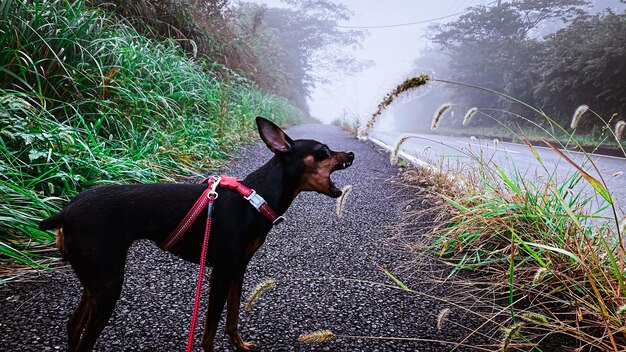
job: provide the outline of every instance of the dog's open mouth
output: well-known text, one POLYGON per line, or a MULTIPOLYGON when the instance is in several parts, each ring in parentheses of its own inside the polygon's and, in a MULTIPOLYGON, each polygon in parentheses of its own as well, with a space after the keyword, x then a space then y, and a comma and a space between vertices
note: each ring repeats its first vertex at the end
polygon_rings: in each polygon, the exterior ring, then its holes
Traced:
MULTIPOLYGON (((342 191, 338 188, 329 176, 329 185, 328 195, 333 198, 337 198, 341 196, 342 195, 342 191)), ((336 164, 331 173, 336 171, 345 169, 351 166, 352 165, 352 161, 349 161, 345 162, 336 164)))

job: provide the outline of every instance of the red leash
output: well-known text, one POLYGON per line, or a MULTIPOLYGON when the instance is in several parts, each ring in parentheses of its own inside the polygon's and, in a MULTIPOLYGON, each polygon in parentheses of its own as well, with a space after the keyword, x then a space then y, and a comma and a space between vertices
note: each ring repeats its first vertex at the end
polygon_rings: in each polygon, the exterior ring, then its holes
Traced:
MULTIPOLYGON (((220 182, 220 178, 208 178, 208 189, 202 195, 196 204, 192 209, 192 211, 195 209, 198 202, 206 204, 208 201, 207 214, 207 219, 205 229, 204 239, 202 247, 200 262, 200 267, 194 302, 192 317, 187 343, 186 352, 192 352, 194 336, 196 327, 200 303, 201 292, 202 288, 206 258, 210 234, 212 220, 213 204, 218 195, 215 191, 220 182), (202 200, 206 198, 206 201, 202 200)), ((188 225, 182 225, 185 227, 183 232, 178 235, 178 239, 182 235, 197 217, 197 213, 192 221, 188 222, 188 225)), ((201 209, 205 206, 202 205, 200 209, 201 209)), ((186 222, 184 220, 181 225, 186 222)))
POLYGON ((284 218, 275 213, 269 206, 265 199, 259 195, 252 189, 238 182, 237 178, 223 175, 210 177, 200 183, 208 182, 208 188, 202 194, 178 226, 172 232, 160 245, 162 249, 167 250, 171 249, 180 239, 194 222, 207 204, 207 219, 200 261, 200 267, 194 302, 194 306, 189 334, 187 342, 186 352, 191 352, 193 345, 193 339, 196 327, 199 309, 201 292, 211 227, 214 201, 219 197, 216 191, 218 186, 233 189, 239 193, 274 225, 278 224, 284 220, 284 218))

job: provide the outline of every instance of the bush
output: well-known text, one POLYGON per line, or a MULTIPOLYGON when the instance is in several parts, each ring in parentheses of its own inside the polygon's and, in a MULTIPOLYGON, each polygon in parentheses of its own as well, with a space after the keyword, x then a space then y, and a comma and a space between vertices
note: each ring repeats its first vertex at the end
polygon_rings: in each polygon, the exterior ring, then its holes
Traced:
MULTIPOLYGON (((519 331, 521 342, 539 341, 555 332, 572 337, 581 345, 587 344, 609 352, 626 343, 623 327, 626 289, 624 285, 624 250, 621 244, 623 234, 616 207, 604 185, 583 171, 563 177, 545 167, 546 176, 536 181, 519 172, 515 165, 504 167, 497 164, 489 152, 467 150, 465 155, 475 167, 444 171, 436 169, 411 170, 404 173, 403 180, 415 194, 413 210, 405 212, 401 229, 413 233, 422 226, 425 219, 435 219, 434 230, 425 232, 413 246, 416 250, 418 267, 431 266, 432 254, 452 268, 447 283, 453 286, 462 282, 460 296, 467 300, 468 286, 475 286, 484 304, 485 287, 497 294, 505 294, 508 305, 498 309, 500 313, 508 312, 512 325, 519 318, 526 326, 519 331), (591 194, 583 186, 588 180, 596 191, 591 194), (432 207, 421 207, 425 194, 432 207), (598 204, 598 197, 604 201, 599 208, 593 209, 592 204, 598 204)), ((534 152, 541 164, 540 156, 534 152)))
POLYGON ((187 59, 181 49, 170 41, 158 42, 145 38, 129 25, 100 10, 86 7, 83 1, 0 1, 0 220, 0 250, 3 260, 18 258, 20 263, 33 264, 28 258, 40 259, 37 255, 24 253, 23 249, 49 243, 51 235, 37 230, 37 221, 58 209, 67 199, 86 187, 110 183, 171 181, 180 176, 192 176, 215 168, 236 145, 249 141, 255 136, 254 117, 261 114, 280 124, 292 123, 302 115, 282 98, 264 93, 247 80, 235 75, 228 81, 219 81, 208 69, 210 63, 187 59))

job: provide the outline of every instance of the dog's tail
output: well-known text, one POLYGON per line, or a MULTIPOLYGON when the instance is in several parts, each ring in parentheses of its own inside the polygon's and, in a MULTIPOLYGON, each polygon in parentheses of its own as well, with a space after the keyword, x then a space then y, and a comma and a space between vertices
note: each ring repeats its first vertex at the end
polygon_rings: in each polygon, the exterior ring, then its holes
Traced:
POLYGON ((48 230, 58 228, 62 226, 63 216, 63 211, 60 212, 48 218, 41 221, 39 225, 39 229, 42 230, 48 230))
POLYGON ((62 211, 40 222, 39 229, 44 230, 56 229, 56 238, 55 243, 57 248, 60 252, 62 256, 62 260, 67 261, 68 256, 68 252, 66 246, 64 233, 62 224, 63 220, 63 211, 62 211))

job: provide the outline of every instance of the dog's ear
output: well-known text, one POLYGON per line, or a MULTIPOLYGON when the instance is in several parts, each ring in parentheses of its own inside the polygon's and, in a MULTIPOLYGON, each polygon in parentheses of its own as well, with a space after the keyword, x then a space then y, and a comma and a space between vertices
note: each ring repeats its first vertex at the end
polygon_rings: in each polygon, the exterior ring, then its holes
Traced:
POLYGON ((256 116, 256 121, 260 137, 265 143, 270 150, 275 153, 287 153, 291 151, 293 140, 288 136, 285 133, 282 129, 270 121, 260 116, 256 116))

